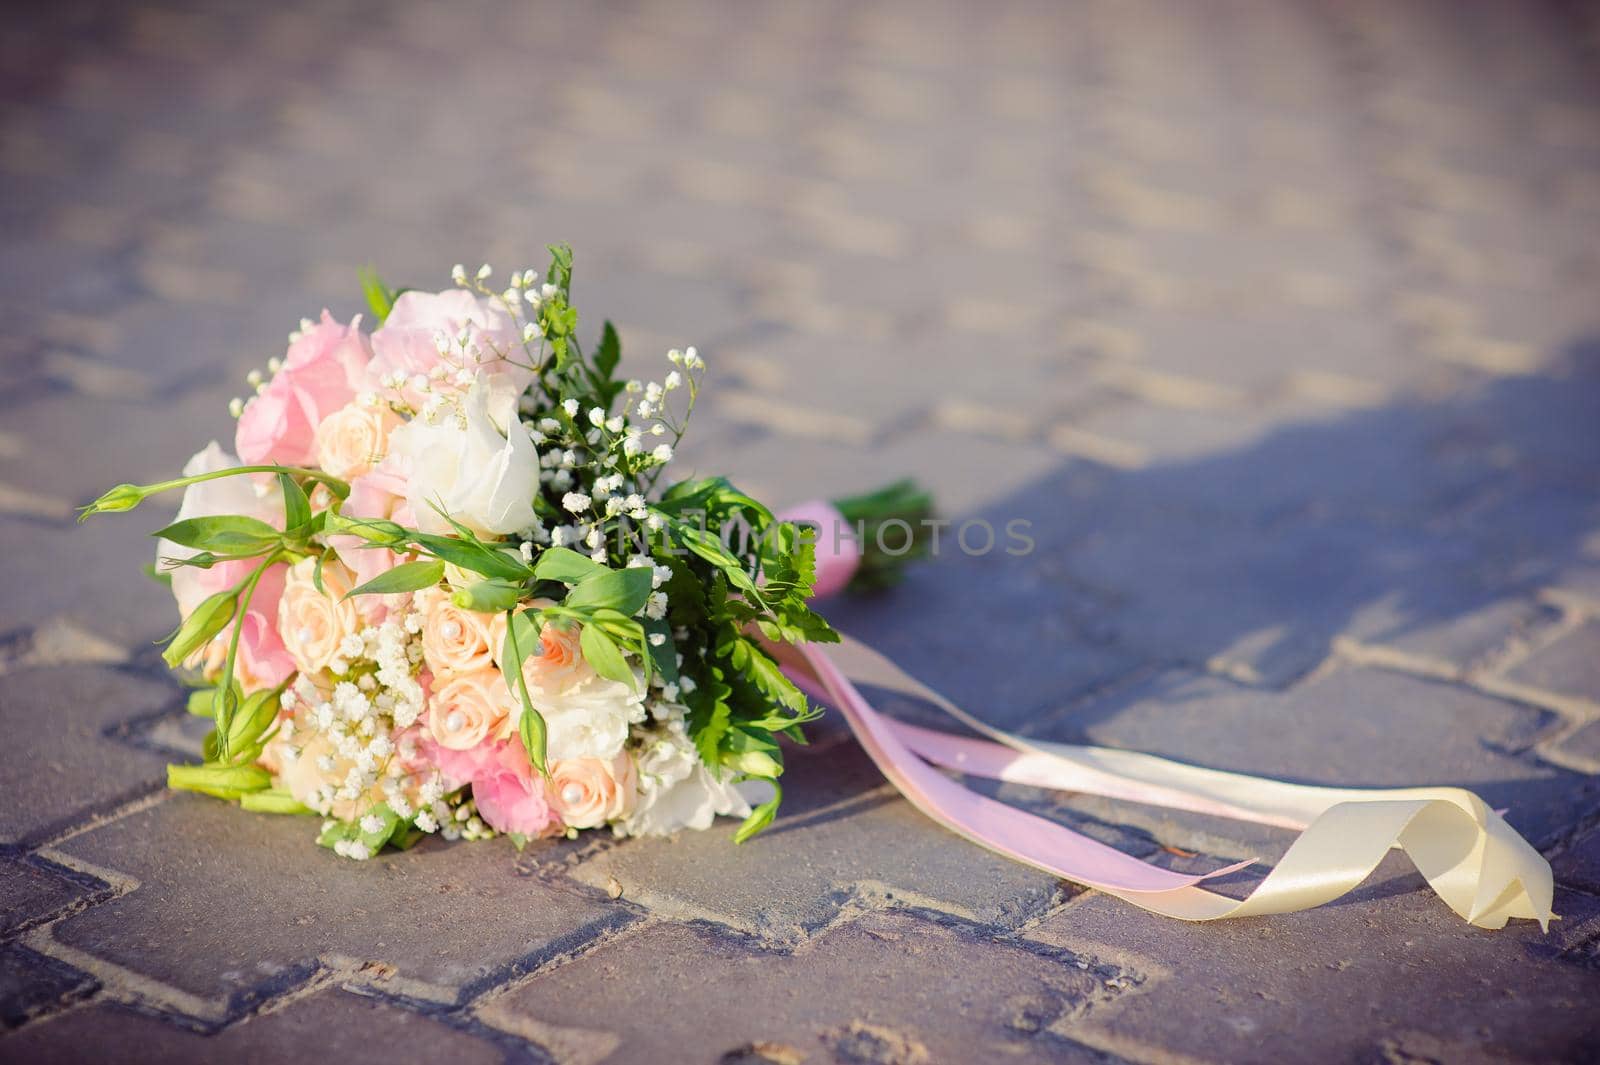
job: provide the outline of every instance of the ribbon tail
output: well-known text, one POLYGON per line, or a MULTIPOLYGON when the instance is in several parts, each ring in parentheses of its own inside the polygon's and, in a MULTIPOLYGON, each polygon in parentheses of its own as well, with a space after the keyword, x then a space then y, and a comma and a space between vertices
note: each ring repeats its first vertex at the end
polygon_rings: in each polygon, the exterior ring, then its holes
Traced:
POLYGON ((1394 846, 1402 847, 1440 898, 1468 922, 1487 928, 1502 928, 1509 917, 1533 918, 1548 926, 1553 884, 1548 862, 1476 796, 1459 788, 1357 789, 1313 787, 1190 766, 1134 752, 1028 741, 989 726, 907 677, 887 659, 851 640, 843 648, 876 681, 929 698, 957 720, 992 739, 988 742, 909 725, 878 714, 822 648, 809 645, 773 649, 789 671, 837 705, 873 761, 920 811, 972 842, 1044 871, 1110 893, 1153 912, 1194 921, 1296 911, 1335 900, 1364 881, 1394 846), (1163 870, 1040 817, 977 794, 934 769, 931 763, 975 775, 1304 829, 1279 862, 1242 902, 1197 887, 1203 880, 1235 871, 1249 862, 1194 877, 1163 870))

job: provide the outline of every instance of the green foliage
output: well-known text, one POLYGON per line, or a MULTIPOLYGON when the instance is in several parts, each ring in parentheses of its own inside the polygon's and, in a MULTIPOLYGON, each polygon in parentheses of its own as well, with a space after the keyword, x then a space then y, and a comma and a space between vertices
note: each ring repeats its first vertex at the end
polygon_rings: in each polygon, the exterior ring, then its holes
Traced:
POLYGON ((588 612, 603 609, 613 610, 630 616, 642 608, 651 592, 652 576, 650 569, 643 567, 618 570, 605 569, 581 580, 566 596, 563 605, 572 610, 588 612))
POLYGON ((236 515, 221 515, 180 520, 159 530, 153 535, 185 547, 225 556, 248 557, 263 554, 282 543, 283 533, 259 519, 236 515))
POLYGON ((416 591, 437 585, 443 578, 445 563, 437 560, 431 561, 419 560, 398 565, 351 590, 345 597, 370 594, 393 594, 416 591))
POLYGON ((376 320, 376 324, 382 325, 391 310, 395 299, 398 294, 385 285, 374 268, 365 266, 358 269, 358 277, 366 300, 376 320))

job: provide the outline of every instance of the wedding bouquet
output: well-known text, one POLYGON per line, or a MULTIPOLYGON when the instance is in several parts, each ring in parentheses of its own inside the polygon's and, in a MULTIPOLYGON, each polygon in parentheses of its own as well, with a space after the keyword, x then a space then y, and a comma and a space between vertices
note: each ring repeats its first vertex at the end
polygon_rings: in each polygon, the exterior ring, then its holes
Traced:
POLYGON ((357 860, 425 836, 536 838, 607 826, 624 837, 706 828, 717 815, 741 816, 740 842, 769 825, 779 806, 783 735, 803 743, 802 726, 816 715, 798 683, 839 709, 866 753, 909 802, 947 829, 1005 856, 1168 916, 1195 921, 1289 912, 1332 901, 1358 885, 1395 847, 1405 851, 1440 898, 1469 923, 1495 929, 1513 918, 1552 919, 1550 864, 1477 794, 1449 786, 1374 789, 1315 786, 1214 770, 1123 750, 1051 742, 1002 732, 917 683, 868 647, 840 637, 807 605, 811 595, 888 581, 930 528, 928 498, 906 482, 862 498, 796 508, 785 521, 721 477, 667 482, 666 473, 695 405, 706 364, 693 348, 671 352, 661 381, 619 380, 619 339, 608 323, 591 351, 579 346, 569 250, 556 246, 544 278, 524 269, 496 292, 487 265, 446 293, 390 292, 374 274, 363 278, 378 328, 306 321, 248 402, 235 401, 237 457, 209 444, 174 481, 115 487, 84 511, 126 511, 158 491, 185 490, 177 520, 159 532, 158 571, 170 579, 182 620, 163 657, 202 682, 189 707, 214 719, 202 764, 169 766, 169 785, 234 800, 250 810, 321 814, 321 843, 357 860), (1201 886, 1250 862, 1189 874, 1158 866, 961 784, 973 775, 1299 830, 1278 864, 1241 900, 1201 886), (851 678, 930 703, 980 738, 923 728, 875 711, 851 678))
MULTIPOLYGON (((370 271, 361 279, 376 322, 302 321, 284 356, 249 377, 256 394, 234 402, 236 456, 212 441, 173 481, 113 488, 83 513, 127 510, 158 491, 184 490, 177 520, 159 532, 158 573, 170 581, 182 621, 164 648, 164 661, 203 682, 188 706, 214 719, 202 765, 170 765, 168 785, 237 801, 247 809, 322 815, 321 843, 357 860, 433 833, 470 839, 505 833, 517 842, 608 825, 619 836, 707 828, 717 814, 743 817, 739 842, 770 823, 781 799, 782 735, 804 743, 801 727, 818 713, 770 655, 772 644, 838 640, 812 609, 815 527, 784 521, 721 477, 667 483, 667 472, 693 412, 706 364, 693 347, 669 352, 660 381, 621 380, 619 336, 608 322, 591 351, 579 345, 570 248, 555 246, 546 275, 517 270, 502 291, 490 286, 491 268, 453 270, 454 290, 392 292, 370 271)), ((904 482, 840 506, 861 532, 891 516, 925 514, 928 498, 904 482)), ((906 553, 869 552, 856 579, 880 584, 906 553)))

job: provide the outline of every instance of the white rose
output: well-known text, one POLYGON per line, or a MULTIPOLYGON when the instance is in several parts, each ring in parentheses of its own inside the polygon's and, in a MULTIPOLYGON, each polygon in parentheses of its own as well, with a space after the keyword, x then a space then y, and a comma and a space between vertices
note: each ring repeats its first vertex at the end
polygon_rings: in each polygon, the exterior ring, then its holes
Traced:
POLYGON ((531 440, 516 418, 516 384, 504 376, 479 373, 460 405, 465 424, 448 410, 435 425, 418 418, 394 430, 389 442, 390 454, 399 456, 408 470, 407 499, 419 528, 428 533, 447 534, 452 531, 448 522, 433 509, 437 505, 479 536, 507 535, 531 528, 535 520, 532 502, 539 490, 539 458, 531 440))
POLYGON ((616 828, 619 835, 666 835, 684 828, 703 830, 709 827, 717 815, 743 817, 749 814, 750 806, 729 779, 719 781, 708 770, 687 738, 674 732, 664 732, 647 741, 636 759, 638 779, 638 800, 634 813, 616 828))
POLYGON ((621 683, 594 676, 588 680, 556 693, 530 688, 530 700, 544 718, 547 726, 547 753, 551 761, 582 758, 611 759, 621 751, 628 738, 630 726, 643 721, 646 715, 642 694, 621 683))

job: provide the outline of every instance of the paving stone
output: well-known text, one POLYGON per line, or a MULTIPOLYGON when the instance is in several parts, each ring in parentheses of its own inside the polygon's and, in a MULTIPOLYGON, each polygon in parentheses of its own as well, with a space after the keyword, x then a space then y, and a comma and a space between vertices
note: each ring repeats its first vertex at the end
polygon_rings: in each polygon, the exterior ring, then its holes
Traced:
POLYGON ((1514 682, 1564 695, 1574 696, 1600 704, 1600 621, 1585 622, 1515 665, 1506 675, 1514 682))
POLYGON ((92 399, 79 395, 52 394, 6 411, 6 431, 28 441, 27 455, 0 460, 0 480, 27 490, 80 505, 89 502, 114 485, 127 482, 148 483, 176 476, 188 459, 214 437, 230 448, 234 426, 226 411, 226 397, 194 391, 167 400, 158 416, 144 403, 92 399), (94 456, 86 461, 86 447, 94 456))
MULTIPOLYGON (((1523 753, 1553 727, 1554 715, 1481 695, 1463 688, 1376 669, 1344 666, 1282 693, 1264 692, 1217 678, 1180 671, 1160 672, 1121 691, 1059 712, 1037 730, 1054 738, 1141 750, 1198 765, 1308 783, 1361 787, 1452 785, 1470 788, 1496 808, 1508 808, 1507 820, 1537 845, 1560 834, 1572 818, 1600 808, 1600 778, 1545 765, 1523 753)), ((1164 824, 1161 813, 1145 815, 1130 807, 1129 822, 1155 830, 1164 824)), ((1162 840, 1183 847, 1183 836, 1162 840)), ((1292 837, 1276 832, 1280 847, 1292 837)))
POLYGON ((568 844, 548 844, 530 849, 523 866, 508 843, 452 846, 429 840, 414 849, 356 864, 315 845, 316 820, 247 814, 212 799, 182 794, 66 842, 61 849, 69 858, 112 869, 140 883, 134 891, 70 918, 52 930, 57 942, 136 972, 193 997, 212 1020, 305 978, 318 964, 375 965, 393 972, 390 984, 408 994, 449 1002, 584 942, 632 917, 631 909, 593 892, 534 876, 539 867, 560 864, 568 844))
POLYGON ((9 798, 0 808, 0 842, 33 844, 83 818, 155 789, 165 780, 165 758, 130 748, 107 735, 108 731, 137 716, 160 710, 178 696, 173 688, 99 666, 80 666, 56 669, 32 669, 0 677, 0 719, 16 739, 0 756, 0 787, 9 798))
POLYGON ((1552 867, 1559 883, 1593 893, 1600 893, 1600 828, 1591 828, 1569 843, 1552 861, 1552 867))
POLYGON ((16 928, 49 916, 88 893, 82 884, 36 861, 8 857, 0 859, 0 935, 10 934, 16 928))
POLYGON ((1097 1061, 1103 1058, 1073 1041, 1079 1026, 1125 994, 1119 983, 1136 975, 1100 964, 1094 956, 1026 950, 972 936, 970 932, 904 915, 873 913, 841 926, 790 954, 769 954, 695 924, 653 924, 528 981, 481 1011, 486 1022, 538 1041, 566 1040, 611 1055, 605 1060, 758 1061, 825 1061, 891 1063, 994 1060, 1039 1061, 1097 1061), (597 995, 630 1002, 636 1008, 596 1015, 597 995), (671 996, 656 993, 663 985, 676 989, 671 996))
MULTIPOLYGON (((173 688, 138 675, 174 618, 169 595, 136 575, 168 506, 70 528, 70 508, 115 482, 168 476, 210 436, 231 433, 224 405, 302 314, 359 310, 353 267, 371 261, 393 282, 441 286, 449 262, 523 263, 551 239, 575 244, 586 330, 613 316, 641 374, 670 346, 699 343, 714 376, 683 459, 779 503, 868 489, 905 474, 930 484, 948 517, 1032 521, 1026 556, 941 554, 884 597, 826 604, 828 615, 985 718, 1028 733, 1079 736, 1303 780, 1469 783, 1552 848, 1560 882, 1593 893, 1594 778, 1540 760, 1595 758, 1582 701, 1596 698, 1592 623, 1544 646, 1553 611, 1600 612, 1600 349, 1593 344, 1600 158, 1592 43, 1600 25, 1582 5, 1402 6, 1233 3, 1195 11, 1121 5, 785 5, 728 16, 714 4, 521 11, 509 4, 225 7, 180 0, 160 7, 52 6, 8 19, 0 122, 0 299, 9 327, 0 345, 0 707, 14 739, 0 760, 0 840, 42 840, 159 782, 161 761, 195 750, 173 688), (1524 644, 1540 649, 1494 681, 1559 695, 1569 718, 1387 673, 1321 667, 1337 645, 1427 669, 1487 669, 1524 644)), ((1068 889, 951 838, 894 798, 833 719, 791 763, 785 818, 747 847, 730 846, 732 826, 662 842, 430 849, 354 868, 313 847, 306 822, 267 821, 194 799, 168 800, 66 842, 61 862, 102 866, 124 894, 41 930, 37 923, 82 902, 77 879, 9 846, 0 862, 1 921, 51 958, 8 946, 5 962, 47 1011, 96 987, 211 1028, 328 963, 345 979, 424 1002, 424 1015, 324 990, 204 1038, 149 1017, 81 1003, 0 1043, 0 1060, 83 1059, 106 1045, 164 1060, 320 1056, 944 1060, 1020 1058, 1456 1060, 1593 1056, 1565 1003, 1595 987, 1600 945, 1591 896, 1563 892, 1551 940, 1465 929, 1395 859, 1350 903, 1276 920, 1188 928, 1089 895, 1037 923, 1068 889), (1049 982, 1061 959, 1006 941, 1074 924, 1134 977, 1117 996, 1049 982), (443 1006, 514 981, 500 1037, 443 1006), (752 1010, 741 986, 694 1014, 661 986, 727 987, 734 978, 781 1005, 752 1010), (623 967, 630 937, 666 962, 623 967), (729 929, 797 947, 770 957, 729 929), (581 954, 521 983, 519 974, 571 949, 581 954)), ((1174 869, 1281 851, 1285 833, 1030 789, 977 785, 1174 869)))
MULTIPOLYGON (((1558 891, 1555 908, 1565 916, 1546 937, 1533 922, 1517 922, 1494 932, 1469 927, 1429 894, 1406 889, 1412 875, 1364 887, 1355 902, 1274 918, 1191 924, 1156 919, 1103 896, 1089 895, 1030 930, 1029 937, 1149 975, 1134 990, 1087 1014, 1074 1033, 1080 1040, 1131 1060, 1160 1060, 1176 1045, 1192 1060, 1226 1062, 1321 1060, 1578 1061, 1589 1057, 1600 1031, 1592 1006, 1594 977, 1568 958, 1596 931, 1597 902, 1590 896, 1558 891)), ((1383 868, 1393 877, 1401 860, 1391 858, 1383 868)))
POLYGON ((506 1061, 505 1053, 493 1041, 454 1028, 432 1017, 375 999, 330 989, 299 999, 282 1008, 249 1019, 214 1035, 205 1035, 111 1004, 94 1004, 0 1039, 0 1060, 46 1063, 104 1060, 109 1053, 128 1065, 227 1061, 249 1063, 336 1059, 344 1062, 380 1065, 398 1060, 435 1060, 481 1065, 506 1061))
POLYGON ((1520 640, 1525 640, 1553 622, 1558 615, 1554 609, 1528 600, 1508 598, 1477 606, 1486 596, 1484 590, 1464 583, 1455 585, 1455 596, 1445 588, 1430 612, 1420 614, 1396 599, 1384 599, 1361 609, 1354 615, 1345 635, 1364 642, 1379 645, 1426 663, 1469 670, 1485 664, 1520 640))
POLYGON ((0 534, 9 550, 0 553, 0 581, 11 591, 0 603, 0 630, 14 636, 19 630, 41 632, 64 625, 87 633, 99 647, 124 648, 130 655, 147 650, 176 626, 179 617, 169 589, 142 574, 142 567, 155 561, 155 543, 148 534, 171 521, 174 510, 156 509, 125 515, 101 515, 81 525, 59 524, 0 514, 0 534))
POLYGON ((819 745, 815 751, 792 750, 786 755, 785 800, 778 821, 755 839, 737 847, 731 841, 737 822, 727 819, 706 832, 686 832, 670 839, 634 839, 603 850, 574 867, 577 880, 604 889, 614 878, 627 899, 662 917, 710 920, 779 943, 796 943, 863 901, 937 910, 995 927, 1012 928, 1043 913, 1060 896, 1061 886, 1053 878, 997 857, 948 833, 898 798, 858 746, 844 741, 819 745))
POLYGON ((98 986, 91 978, 56 961, 14 944, 0 946, 0 1060, 24 1060, 11 1058, 10 1043, 2 1029, 16 1027, 42 1014, 92 992, 98 986))

